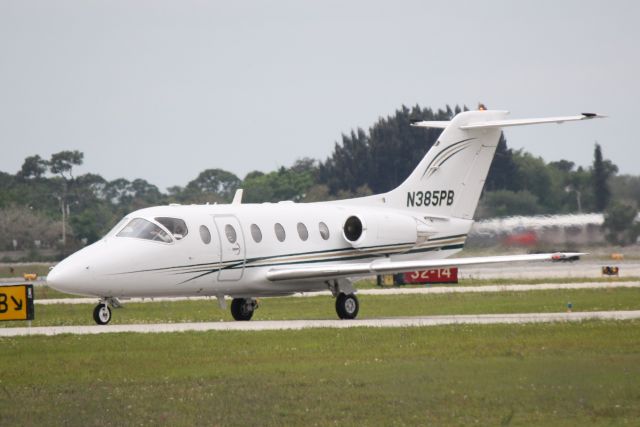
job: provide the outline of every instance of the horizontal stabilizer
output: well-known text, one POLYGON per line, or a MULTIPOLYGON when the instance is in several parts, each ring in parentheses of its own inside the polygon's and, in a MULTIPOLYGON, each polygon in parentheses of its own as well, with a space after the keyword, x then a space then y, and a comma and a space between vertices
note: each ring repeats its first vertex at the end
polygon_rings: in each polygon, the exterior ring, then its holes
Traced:
POLYGON ((560 124, 565 122, 572 121, 588 120, 596 118, 605 118, 606 116, 593 113, 583 113, 580 115, 543 118, 522 119, 500 120, 482 122, 472 123, 466 125, 460 126, 460 129, 464 130, 490 128, 498 128, 514 126, 520 126, 537 124, 554 123, 560 124))
POLYGON ((415 127, 434 128, 439 128, 443 129, 447 127, 448 126, 450 122, 448 121, 421 121, 417 122, 411 123, 411 126, 415 127))
POLYGON ((512 255, 500 256, 478 257, 400 261, 391 261, 387 259, 381 259, 365 263, 351 263, 329 264, 300 267, 277 267, 267 271, 267 279, 271 281, 296 280, 327 280, 345 277, 351 277, 398 273, 437 268, 455 267, 473 265, 527 261, 561 261, 584 255, 583 253, 548 253, 546 254, 512 255))
MULTIPOLYGON (((586 120, 597 118, 606 118, 607 116, 594 113, 582 113, 581 115, 571 116, 564 116, 544 118, 519 119, 499 120, 494 120, 474 122, 459 126, 459 129, 464 130, 491 128, 498 128, 514 126, 520 126, 537 124, 554 123, 560 124, 564 122, 586 120)), ((419 121, 411 124, 411 126, 429 128, 445 128, 449 125, 450 121, 419 121)))

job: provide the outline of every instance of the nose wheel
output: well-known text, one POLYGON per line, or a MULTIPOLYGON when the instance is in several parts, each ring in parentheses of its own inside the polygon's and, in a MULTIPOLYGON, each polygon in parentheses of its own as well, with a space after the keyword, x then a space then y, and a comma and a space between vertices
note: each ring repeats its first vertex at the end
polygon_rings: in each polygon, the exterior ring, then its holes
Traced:
POLYGON ((99 303, 94 309, 93 313, 93 317, 95 321, 98 325, 105 325, 109 323, 112 315, 110 307, 105 303, 99 303))

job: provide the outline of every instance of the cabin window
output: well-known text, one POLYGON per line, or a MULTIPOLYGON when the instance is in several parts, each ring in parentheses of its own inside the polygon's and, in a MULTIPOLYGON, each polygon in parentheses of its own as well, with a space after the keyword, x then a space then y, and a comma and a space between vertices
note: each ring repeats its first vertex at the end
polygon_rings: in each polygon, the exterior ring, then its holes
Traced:
POLYGON ((166 243, 170 243, 174 240, 168 234, 157 225, 145 219, 139 218, 134 218, 116 235, 119 237, 129 237, 155 241, 166 243))
POLYGON ((209 229, 205 225, 201 225, 199 229, 201 239, 205 244, 209 244, 211 241, 211 234, 209 229))
POLYGON ((154 219, 165 227, 173 236, 176 240, 180 240, 188 234, 188 229, 184 220, 176 218, 164 217, 158 217, 154 219))
POLYGON ((262 233, 258 225, 254 224, 253 223, 250 227, 251 234, 253 239, 256 243, 260 243, 262 239, 262 233))
POLYGON ((327 226, 324 222, 320 222, 319 225, 319 231, 321 236, 324 240, 328 240, 330 236, 329 228, 327 226))
POLYGON ((304 241, 306 241, 307 240, 309 236, 307 227, 302 223, 300 221, 297 225, 297 231, 301 240, 304 241))
POLYGON ((276 223, 274 227, 275 232, 277 239, 281 242, 285 241, 286 235, 285 231, 283 227, 280 223, 276 223))
POLYGON ((226 225, 225 226, 225 234, 227 238, 228 241, 232 244, 236 242, 237 240, 237 234, 235 229, 232 225, 228 224, 226 225))

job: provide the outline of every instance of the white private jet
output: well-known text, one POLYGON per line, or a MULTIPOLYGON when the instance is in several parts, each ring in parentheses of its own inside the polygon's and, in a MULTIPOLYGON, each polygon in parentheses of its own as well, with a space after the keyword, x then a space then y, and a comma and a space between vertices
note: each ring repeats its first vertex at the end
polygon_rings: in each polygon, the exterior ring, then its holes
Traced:
POLYGON ((146 208, 129 214, 101 240, 69 256, 50 271, 46 283, 62 292, 99 297, 93 316, 97 324, 107 324, 112 318, 111 307, 120 307, 120 300, 132 297, 216 296, 221 308, 226 308, 225 296, 232 297, 231 312, 235 320, 250 320, 257 306, 256 297, 290 295, 296 293, 329 289, 336 298, 336 312, 341 319, 354 319, 360 306, 349 278, 445 267, 520 261, 558 260, 580 254, 566 253, 498 256, 446 259, 462 249, 503 127, 586 120, 605 116, 589 113, 576 116, 508 120, 506 111, 481 110, 462 112, 449 121, 419 121, 412 126, 444 129, 437 141, 410 175, 400 186, 388 193, 346 200, 311 203, 281 202, 277 203, 241 204, 242 190, 238 190, 231 205, 174 205, 146 208))

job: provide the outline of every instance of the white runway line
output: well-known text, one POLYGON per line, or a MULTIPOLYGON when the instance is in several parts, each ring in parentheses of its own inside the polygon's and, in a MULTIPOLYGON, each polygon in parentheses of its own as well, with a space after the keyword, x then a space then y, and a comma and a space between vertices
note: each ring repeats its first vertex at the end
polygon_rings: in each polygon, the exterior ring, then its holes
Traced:
MULTIPOLYGON (((456 286, 409 288, 364 289, 356 291, 358 295, 388 295, 411 294, 430 294, 500 292, 513 292, 543 290, 574 289, 606 289, 618 287, 631 288, 640 287, 640 282, 633 281, 629 282, 591 282, 560 284, 555 283, 530 285, 496 285, 474 286, 456 286)), ((123 304, 130 303, 170 302, 183 301, 211 300, 215 297, 159 297, 157 298, 140 298, 122 299, 123 304)), ((63 304, 97 304, 98 298, 62 298, 60 299, 36 299, 34 303, 40 305, 63 304)), ((328 296, 332 294, 328 291, 291 295, 295 297, 311 297, 324 295, 328 296)))
POLYGON ((555 322, 577 322, 596 319, 603 320, 627 320, 640 318, 640 311, 602 311, 598 312, 552 313, 506 314, 429 316, 351 320, 308 320, 229 322, 216 322, 161 324, 149 324, 76 326, 0 328, 0 337, 10 337, 36 335, 46 335, 50 336, 63 334, 88 335, 110 333, 149 333, 203 331, 257 331, 280 330, 298 330, 312 328, 342 328, 365 327, 381 328, 402 327, 419 327, 461 324, 513 324, 555 322))

